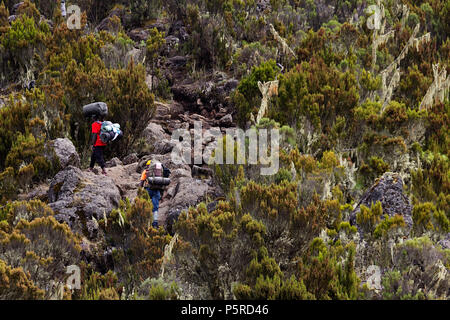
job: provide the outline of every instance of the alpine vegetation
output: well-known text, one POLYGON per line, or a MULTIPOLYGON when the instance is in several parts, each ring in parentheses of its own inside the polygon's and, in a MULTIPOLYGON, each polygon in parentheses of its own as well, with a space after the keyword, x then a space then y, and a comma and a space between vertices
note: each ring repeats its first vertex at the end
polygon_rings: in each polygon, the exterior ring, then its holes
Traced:
MULTIPOLYGON (((450 39, 450 0, 373 0, 223 0, 109 1, 95 0, 0 0, 0 300, 79 300, 448 300, 450 296, 450 39)), ((227 309, 186 303, 181 313, 214 317, 227 309)))

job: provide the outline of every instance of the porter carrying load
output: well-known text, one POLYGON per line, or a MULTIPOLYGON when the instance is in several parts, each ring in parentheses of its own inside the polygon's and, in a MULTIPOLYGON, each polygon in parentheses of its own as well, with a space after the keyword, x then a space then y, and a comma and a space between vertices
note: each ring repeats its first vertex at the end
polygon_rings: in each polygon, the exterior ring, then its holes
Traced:
POLYGON ((147 184, 145 185, 152 189, 164 190, 166 186, 168 186, 171 181, 169 177, 171 171, 166 168, 159 162, 155 161, 154 162, 148 161, 146 166, 147 167, 144 179, 146 179, 147 184))

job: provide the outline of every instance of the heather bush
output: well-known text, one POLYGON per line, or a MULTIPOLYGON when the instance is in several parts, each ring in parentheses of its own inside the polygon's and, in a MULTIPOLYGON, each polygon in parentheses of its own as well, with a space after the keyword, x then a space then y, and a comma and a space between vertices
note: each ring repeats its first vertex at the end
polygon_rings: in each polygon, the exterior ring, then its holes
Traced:
POLYGON ((78 263, 80 250, 79 239, 72 233, 67 225, 58 223, 53 216, 52 210, 45 204, 39 201, 35 201, 30 203, 20 202, 9 204, 6 210, 8 226, 0 231, 0 260, 7 265, 6 274, 13 272, 15 279, 22 279, 24 294, 23 298, 34 299, 48 297, 53 293, 49 291, 50 281, 66 283, 66 267, 78 263))
POLYGON ((151 300, 177 300, 179 293, 179 289, 176 283, 174 282, 169 283, 164 281, 160 278, 149 278, 144 281, 140 286, 138 290, 138 299, 151 300))
POLYGON ((316 130, 321 131, 327 126, 331 126, 337 114, 342 116, 347 115, 351 120, 351 112, 356 106, 359 99, 359 95, 356 89, 356 77, 350 71, 344 72, 339 71, 336 67, 330 67, 320 58, 313 58, 310 63, 305 62, 285 74, 280 76, 280 83, 278 93, 278 97, 274 98, 274 102, 269 109, 269 116, 282 124, 287 124, 294 128, 302 127, 302 117, 306 117, 314 126, 316 130))
POLYGON ((277 69, 276 63, 274 60, 270 60, 258 66, 252 68, 251 72, 241 80, 233 96, 233 100, 237 113, 237 121, 240 126, 245 127, 246 123, 250 118, 250 114, 258 112, 262 97, 258 85, 258 81, 265 82, 275 80, 277 69))
POLYGON ((170 236, 165 233, 161 227, 157 230, 151 226, 152 216, 152 204, 148 196, 143 198, 137 197, 133 204, 126 202, 121 202, 119 209, 113 210, 107 220, 102 222, 105 230, 105 236, 107 244, 114 247, 113 256, 115 270, 119 276, 118 281, 125 287, 125 296, 130 296, 132 293, 145 279, 155 277, 158 275, 162 261, 164 246, 170 242, 170 236))
POLYGON ((223 21, 220 16, 215 16, 201 15, 200 12, 192 7, 193 11, 189 12, 188 17, 191 17, 193 23, 189 24, 191 35, 188 41, 185 45, 185 50, 191 53, 196 63, 195 68, 199 68, 212 69, 217 67, 222 68, 226 68, 227 67, 231 57, 231 46, 229 36, 224 32, 223 21))
POLYGON ((448 265, 449 254, 447 250, 443 250, 439 246, 435 246, 429 238, 424 237, 410 239, 396 246, 393 253, 393 262, 397 270, 387 273, 383 278, 383 298, 388 299, 448 299, 449 285, 449 273, 444 271, 448 265))
POLYGON ((34 4, 41 14, 45 16, 47 19, 51 19, 54 15, 56 10, 60 10, 60 0, 53 1, 37 0, 33 0, 34 4))
POLYGON ((50 33, 49 27, 45 22, 41 23, 36 22, 33 17, 28 17, 26 14, 21 16, 10 25, 12 26, 5 31, 0 37, 0 43, 3 49, 1 53, 2 57, 2 65, 1 69, 6 81, 17 81, 20 75, 27 76, 28 70, 32 70, 36 56, 42 56, 45 49, 45 41, 50 33))
MULTIPOLYGON (((235 297, 239 299, 301 299, 326 298, 326 293, 315 295, 312 279, 308 286, 304 277, 307 272, 302 274, 293 261, 305 256, 312 240, 326 227, 327 221, 333 220, 337 226, 340 220, 340 209, 337 201, 322 202, 316 195, 313 202, 306 208, 300 207, 296 184, 283 181, 279 184, 264 185, 250 181, 246 182, 242 172, 240 178, 233 182, 235 192, 230 193, 230 201, 220 202, 214 211, 208 212, 205 205, 201 204, 196 208, 190 208, 187 213, 182 213, 175 227, 180 237, 179 242, 174 249, 175 266, 182 267, 182 277, 189 277, 198 287, 206 279, 208 293, 205 297, 218 299, 235 297)), ((330 258, 329 262, 332 278, 343 288, 337 293, 332 293, 343 299, 356 297, 358 282, 354 273, 352 258, 343 266, 330 258)), ((322 281, 327 282, 312 264, 306 258, 304 268, 311 268, 311 274, 317 275, 322 281)), ((338 250, 330 249, 337 256, 339 252, 351 249, 347 248, 338 250)))
POLYGON ((8 9, 3 2, 1 3, 0 4, 0 36, 3 32, 4 34, 8 29, 10 25, 9 24, 8 18, 9 16, 9 11, 8 9))
POLYGON ((367 165, 363 160, 361 165, 359 169, 359 173, 361 176, 365 186, 367 186, 371 184, 376 178, 380 177, 384 173, 388 171, 389 171, 389 164, 388 164, 382 159, 375 156, 369 159, 369 163, 367 165))
POLYGON ((80 291, 75 291, 72 295, 72 299, 87 300, 119 300, 120 297, 118 291, 120 291, 118 285, 118 277, 114 272, 110 270, 105 274, 101 274, 97 272, 89 270, 85 270, 85 274, 83 277, 82 287, 80 291), (87 276, 88 272, 91 275, 87 276))
POLYGON ((133 23, 137 25, 141 25, 145 24, 149 20, 158 18, 159 9, 161 8, 163 1, 159 0, 152 1, 138 0, 130 0, 129 3, 129 7, 132 14, 132 19, 133 23))
POLYGON ((90 120, 83 117, 82 113, 82 106, 93 101, 105 101, 109 107, 108 120, 119 123, 125 137, 112 147, 115 154, 121 156, 125 155, 132 151, 133 145, 141 135, 155 111, 154 102, 154 97, 146 85, 144 67, 130 62, 126 69, 112 70, 106 69, 98 56, 93 56, 92 60, 88 58, 86 68, 80 69, 73 60, 64 73, 63 84, 68 87, 65 99, 68 104, 68 111, 72 114, 71 121, 71 131, 79 148, 85 151, 87 150, 90 133, 90 120), (89 96, 94 98, 85 98, 89 96))
POLYGON ((5 300, 40 300, 44 298, 44 291, 35 286, 33 282, 30 278, 29 274, 25 273, 21 267, 13 268, 8 265, 0 258, 0 299, 5 300))
POLYGON ((420 203, 415 205, 413 209, 412 214, 414 225, 414 232, 416 236, 421 236, 425 231, 432 230, 436 234, 445 234, 450 232, 450 223, 448 217, 443 210, 438 210, 433 203, 427 202, 425 203, 420 203))
POLYGON ((249 71, 267 61, 271 60, 275 60, 275 52, 272 48, 268 48, 258 42, 251 43, 244 43, 242 48, 238 48, 237 52, 233 56, 233 62, 230 68, 233 70, 235 77, 239 79, 247 75, 249 71))

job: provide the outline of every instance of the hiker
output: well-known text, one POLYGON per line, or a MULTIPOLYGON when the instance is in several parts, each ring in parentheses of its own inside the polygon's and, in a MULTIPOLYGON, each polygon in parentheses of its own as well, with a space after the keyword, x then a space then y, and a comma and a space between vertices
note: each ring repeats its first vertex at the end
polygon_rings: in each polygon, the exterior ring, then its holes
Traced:
POLYGON ((90 171, 94 172, 94 168, 96 161, 102 169, 102 174, 107 175, 105 168, 105 163, 103 154, 106 144, 100 139, 100 135, 102 124, 104 120, 104 115, 95 115, 94 118, 95 121, 92 124, 92 139, 91 137, 92 153, 90 167, 90 171))
POLYGON ((170 174, 170 170, 162 165, 163 164, 155 160, 149 160, 146 164, 141 176, 140 187, 144 187, 147 191, 149 195, 152 200, 153 208, 153 220, 152 225, 154 228, 158 228, 158 215, 159 203, 162 197, 162 192, 164 191, 164 187, 170 183, 170 179, 168 178, 170 174))

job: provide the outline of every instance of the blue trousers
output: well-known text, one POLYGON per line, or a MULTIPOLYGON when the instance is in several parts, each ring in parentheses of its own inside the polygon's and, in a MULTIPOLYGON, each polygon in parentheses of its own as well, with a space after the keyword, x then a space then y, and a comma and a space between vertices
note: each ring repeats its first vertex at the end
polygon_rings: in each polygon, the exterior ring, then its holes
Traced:
POLYGON ((159 202, 161 198, 161 195, 160 190, 153 190, 155 189, 146 188, 147 191, 152 201, 153 207, 152 213, 153 212, 158 211, 159 207, 159 202))

